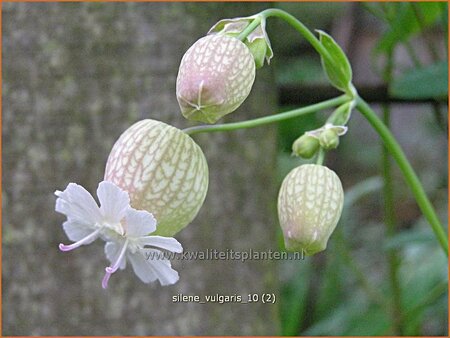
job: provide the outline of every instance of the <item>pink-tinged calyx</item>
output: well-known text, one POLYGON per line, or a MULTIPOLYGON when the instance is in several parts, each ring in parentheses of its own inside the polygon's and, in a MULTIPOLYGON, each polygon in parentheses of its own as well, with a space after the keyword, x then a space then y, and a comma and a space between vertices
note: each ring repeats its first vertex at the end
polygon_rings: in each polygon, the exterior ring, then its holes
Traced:
POLYGON ((112 182, 129 193, 132 208, 146 210, 153 214, 158 221, 158 226, 155 234, 165 236, 172 236, 190 223, 196 216, 205 198, 208 185, 208 169, 206 160, 200 147, 186 134, 178 129, 159 121, 148 119, 137 122, 123 133, 113 147, 108 159, 105 171, 105 180, 112 182))
POLYGON ((250 93, 255 77, 255 63, 252 55, 248 47, 236 38, 220 34, 215 34, 202 37, 190 47, 183 57, 179 69, 176 86, 177 99, 183 116, 190 120, 208 123, 214 123, 223 116, 236 110, 244 101, 250 93))

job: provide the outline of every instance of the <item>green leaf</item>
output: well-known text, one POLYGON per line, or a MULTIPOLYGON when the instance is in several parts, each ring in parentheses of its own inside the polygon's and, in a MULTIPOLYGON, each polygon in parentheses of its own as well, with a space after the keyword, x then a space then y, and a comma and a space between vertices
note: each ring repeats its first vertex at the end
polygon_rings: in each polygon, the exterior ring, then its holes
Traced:
POLYGON ((397 43, 403 42, 415 34, 422 32, 422 26, 425 28, 429 27, 437 21, 441 16, 441 4, 436 2, 437 3, 417 3, 413 4, 409 3, 404 3, 386 4, 389 5, 394 6, 395 16, 395 20, 392 20, 390 29, 381 38, 376 48, 376 52, 388 52, 394 48, 397 43))
POLYGON ((405 99, 420 99, 439 98, 446 97, 448 92, 448 65, 447 61, 443 61, 425 67, 412 69, 406 72, 401 76, 393 81, 389 89, 390 94, 394 97, 405 99))
POLYGON ((327 59, 324 55, 321 55, 321 59, 323 68, 326 74, 332 85, 342 91, 347 92, 351 91, 352 71, 351 66, 344 52, 331 36, 324 32, 319 30, 317 30, 320 36, 320 41, 325 49, 326 49, 332 60, 327 59))

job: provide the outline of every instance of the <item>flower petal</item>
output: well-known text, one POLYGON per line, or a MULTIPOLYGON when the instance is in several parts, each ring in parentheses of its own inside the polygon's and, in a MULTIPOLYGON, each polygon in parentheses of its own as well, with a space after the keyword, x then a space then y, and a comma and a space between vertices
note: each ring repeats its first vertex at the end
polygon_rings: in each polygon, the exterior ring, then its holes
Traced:
MULTIPOLYGON (((122 247, 120 243, 114 242, 107 242, 105 246, 105 253, 108 260, 113 264, 117 259, 120 254, 120 251, 122 247)), ((126 259, 122 259, 121 263, 119 267, 122 270, 126 268, 126 259)))
MULTIPOLYGON (((147 260, 141 252, 137 252, 136 254, 129 254, 128 256, 130 260, 132 266, 135 273, 144 283, 148 283, 154 281, 158 279, 163 286, 173 284, 177 282, 179 278, 178 274, 175 270, 171 268, 170 261, 162 258, 160 259, 147 260)), ((157 255, 158 250, 152 250, 150 249, 146 252, 155 252, 155 255, 157 255)))
POLYGON ((182 246, 175 238, 159 236, 147 236, 139 238, 138 242, 143 246, 147 245, 150 246, 156 247, 177 253, 181 253, 183 250, 182 246))
POLYGON ((63 192, 59 191, 54 192, 57 197, 55 209, 58 212, 66 215, 68 219, 80 223, 91 224, 93 225, 101 220, 100 210, 94 199, 88 191, 80 185, 71 182, 63 192))
POLYGON ((125 228, 126 226, 126 235, 129 237, 139 237, 148 235, 156 230, 156 220, 151 213, 144 210, 136 210, 130 207, 126 212, 125 219, 126 223, 125 228))
POLYGON ((130 199, 128 193, 124 191, 117 186, 111 182, 105 181, 100 182, 97 190, 97 195, 99 199, 101 205, 100 210, 103 216, 104 220, 113 224, 119 223, 123 218, 127 209, 130 204, 130 199))
POLYGON ((144 256, 140 253, 139 252, 134 254, 129 254, 128 257, 135 273, 144 283, 149 283, 154 281, 158 278, 154 271, 150 267, 147 261, 144 256))
MULTIPOLYGON (((92 233, 95 228, 89 224, 89 225, 76 222, 76 221, 69 220, 65 222, 64 222, 62 226, 67 236, 71 241, 75 242, 79 241, 87 236, 92 233)), ((92 239, 92 240, 85 243, 85 244, 89 244, 95 240, 95 238, 92 239)))

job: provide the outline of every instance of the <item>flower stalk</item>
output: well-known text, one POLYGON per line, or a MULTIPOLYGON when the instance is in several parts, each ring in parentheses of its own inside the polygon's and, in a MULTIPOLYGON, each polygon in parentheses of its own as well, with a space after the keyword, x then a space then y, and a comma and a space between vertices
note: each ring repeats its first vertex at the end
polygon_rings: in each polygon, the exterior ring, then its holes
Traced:
POLYGON ((208 132, 213 132, 230 131, 257 127, 268 124, 274 123, 312 113, 326 109, 338 106, 348 101, 349 97, 346 95, 341 95, 341 96, 315 104, 300 108, 277 114, 254 119, 238 122, 213 125, 203 125, 190 127, 182 130, 189 135, 208 132))
POLYGON ((252 33, 258 26, 261 22, 261 20, 262 16, 258 15, 252 22, 252 23, 245 28, 237 37, 238 40, 244 41, 250 33, 252 33))
POLYGON ((447 236, 439 219, 420 182, 414 170, 409 162, 400 146, 392 134, 367 103, 363 99, 359 97, 357 101, 356 109, 365 117, 379 135, 383 141, 385 146, 397 163, 419 206, 423 214, 429 223, 445 254, 448 256, 448 247, 447 236))

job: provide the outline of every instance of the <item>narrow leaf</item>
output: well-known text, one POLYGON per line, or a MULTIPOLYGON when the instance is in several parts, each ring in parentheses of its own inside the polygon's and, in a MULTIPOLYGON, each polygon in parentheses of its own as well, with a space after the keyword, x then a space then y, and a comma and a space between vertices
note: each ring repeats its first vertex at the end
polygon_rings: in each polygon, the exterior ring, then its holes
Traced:
POLYGON ((352 70, 349 62, 344 52, 331 36, 326 33, 322 31, 318 30, 320 37, 320 41, 325 49, 327 50, 332 60, 328 60, 324 55, 321 55, 321 59, 323 68, 326 74, 332 85, 340 90, 345 92, 349 91, 350 86, 352 78, 352 70))

